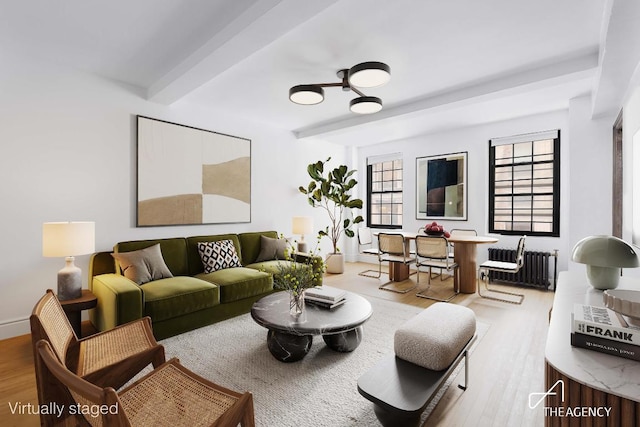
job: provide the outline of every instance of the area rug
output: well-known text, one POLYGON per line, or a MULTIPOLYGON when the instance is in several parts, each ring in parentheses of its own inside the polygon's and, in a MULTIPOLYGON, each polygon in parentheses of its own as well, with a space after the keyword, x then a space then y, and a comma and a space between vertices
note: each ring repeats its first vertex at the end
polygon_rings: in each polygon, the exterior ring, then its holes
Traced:
MULTIPOLYGON (((163 340, 167 357, 178 357, 182 364, 200 375, 226 387, 240 391, 252 391, 254 399, 256 425, 261 427, 372 426, 379 425, 372 408, 372 404, 357 392, 357 379, 385 355, 393 352, 393 333, 397 327, 422 310, 421 308, 371 297, 367 297, 373 308, 373 315, 364 326, 364 337, 358 348, 350 353, 338 353, 328 349, 320 336, 315 337, 310 352, 303 360, 293 363, 281 363, 269 353, 266 342, 267 330, 256 324, 248 314, 163 340)), ((478 322, 478 338, 488 331, 489 326, 478 322)), ((437 403, 439 395, 422 416, 423 423, 437 403)), ((440 396, 447 390, 443 387, 440 396)))

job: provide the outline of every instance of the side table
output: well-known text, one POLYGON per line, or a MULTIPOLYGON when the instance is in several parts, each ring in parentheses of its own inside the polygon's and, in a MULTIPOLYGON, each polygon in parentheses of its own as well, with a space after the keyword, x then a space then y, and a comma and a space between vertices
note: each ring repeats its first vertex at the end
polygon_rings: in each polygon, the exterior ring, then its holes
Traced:
POLYGON ((72 327, 77 337, 82 339, 81 324, 81 311, 96 307, 97 303, 97 298, 89 289, 83 289, 80 297, 68 300, 60 301, 60 303, 67 316, 72 327))

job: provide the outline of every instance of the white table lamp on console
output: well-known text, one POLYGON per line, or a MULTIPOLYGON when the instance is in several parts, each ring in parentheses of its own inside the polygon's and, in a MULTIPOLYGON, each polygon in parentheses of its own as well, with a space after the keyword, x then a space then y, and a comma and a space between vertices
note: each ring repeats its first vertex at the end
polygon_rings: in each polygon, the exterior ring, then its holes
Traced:
POLYGON ((623 240, 613 236, 602 235, 600 236, 590 236, 581 240, 574 246, 572 254, 572 260, 586 265, 589 282, 594 288, 602 290, 609 289, 613 289, 617 287, 621 273, 621 268, 634 268, 640 265, 637 254, 633 247, 623 240))

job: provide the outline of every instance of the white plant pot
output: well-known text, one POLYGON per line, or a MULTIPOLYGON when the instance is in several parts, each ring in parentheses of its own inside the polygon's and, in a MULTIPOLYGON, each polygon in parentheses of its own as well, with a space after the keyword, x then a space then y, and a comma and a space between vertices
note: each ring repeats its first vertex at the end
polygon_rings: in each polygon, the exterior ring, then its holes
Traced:
POLYGON ((340 274, 344 273, 345 264, 344 257, 343 253, 329 253, 326 258, 326 272, 334 274, 340 274))

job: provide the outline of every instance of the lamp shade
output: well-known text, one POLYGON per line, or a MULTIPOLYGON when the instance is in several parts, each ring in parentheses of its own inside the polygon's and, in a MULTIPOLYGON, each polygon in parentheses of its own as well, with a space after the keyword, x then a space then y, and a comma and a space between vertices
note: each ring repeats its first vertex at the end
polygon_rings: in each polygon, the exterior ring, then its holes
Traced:
POLYGON ((376 97, 365 96, 356 98, 350 101, 350 110, 355 113, 362 114, 370 114, 378 112, 382 109, 382 102, 380 98, 376 97))
POLYGON ((323 101, 324 97, 324 91, 321 86, 313 85, 298 85, 291 88, 289 92, 289 97, 292 102, 303 105, 312 105, 317 104, 323 101))
POLYGON ((640 264, 637 254, 633 247, 623 240, 613 236, 602 235, 600 236, 589 236, 579 241, 574 247, 572 253, 572 260, 587 265, 587 276, 592 286, 597 289, 613 289, 618 285, 621 268, 634 268, 639 266, 640 264))
POLYGON ((388 65, 381 62, 370 61, 361 63, 354 66, 350 69, 348 74, 349 82, 352 85, 358 87, 368 88, 380 86, 386 84, 390 79, 390 68, 388 65))
POLYGON ((292 232, 295 234, 303 235, 307 234, 311 234, 313 231, 313 218, 306 216, 297 216, 292 218, 292 232))
POLYGON ((49 222, 43 224, 43 256, 48 257, 64 257, 88 254, 95 251, 95 222, 49 222))

